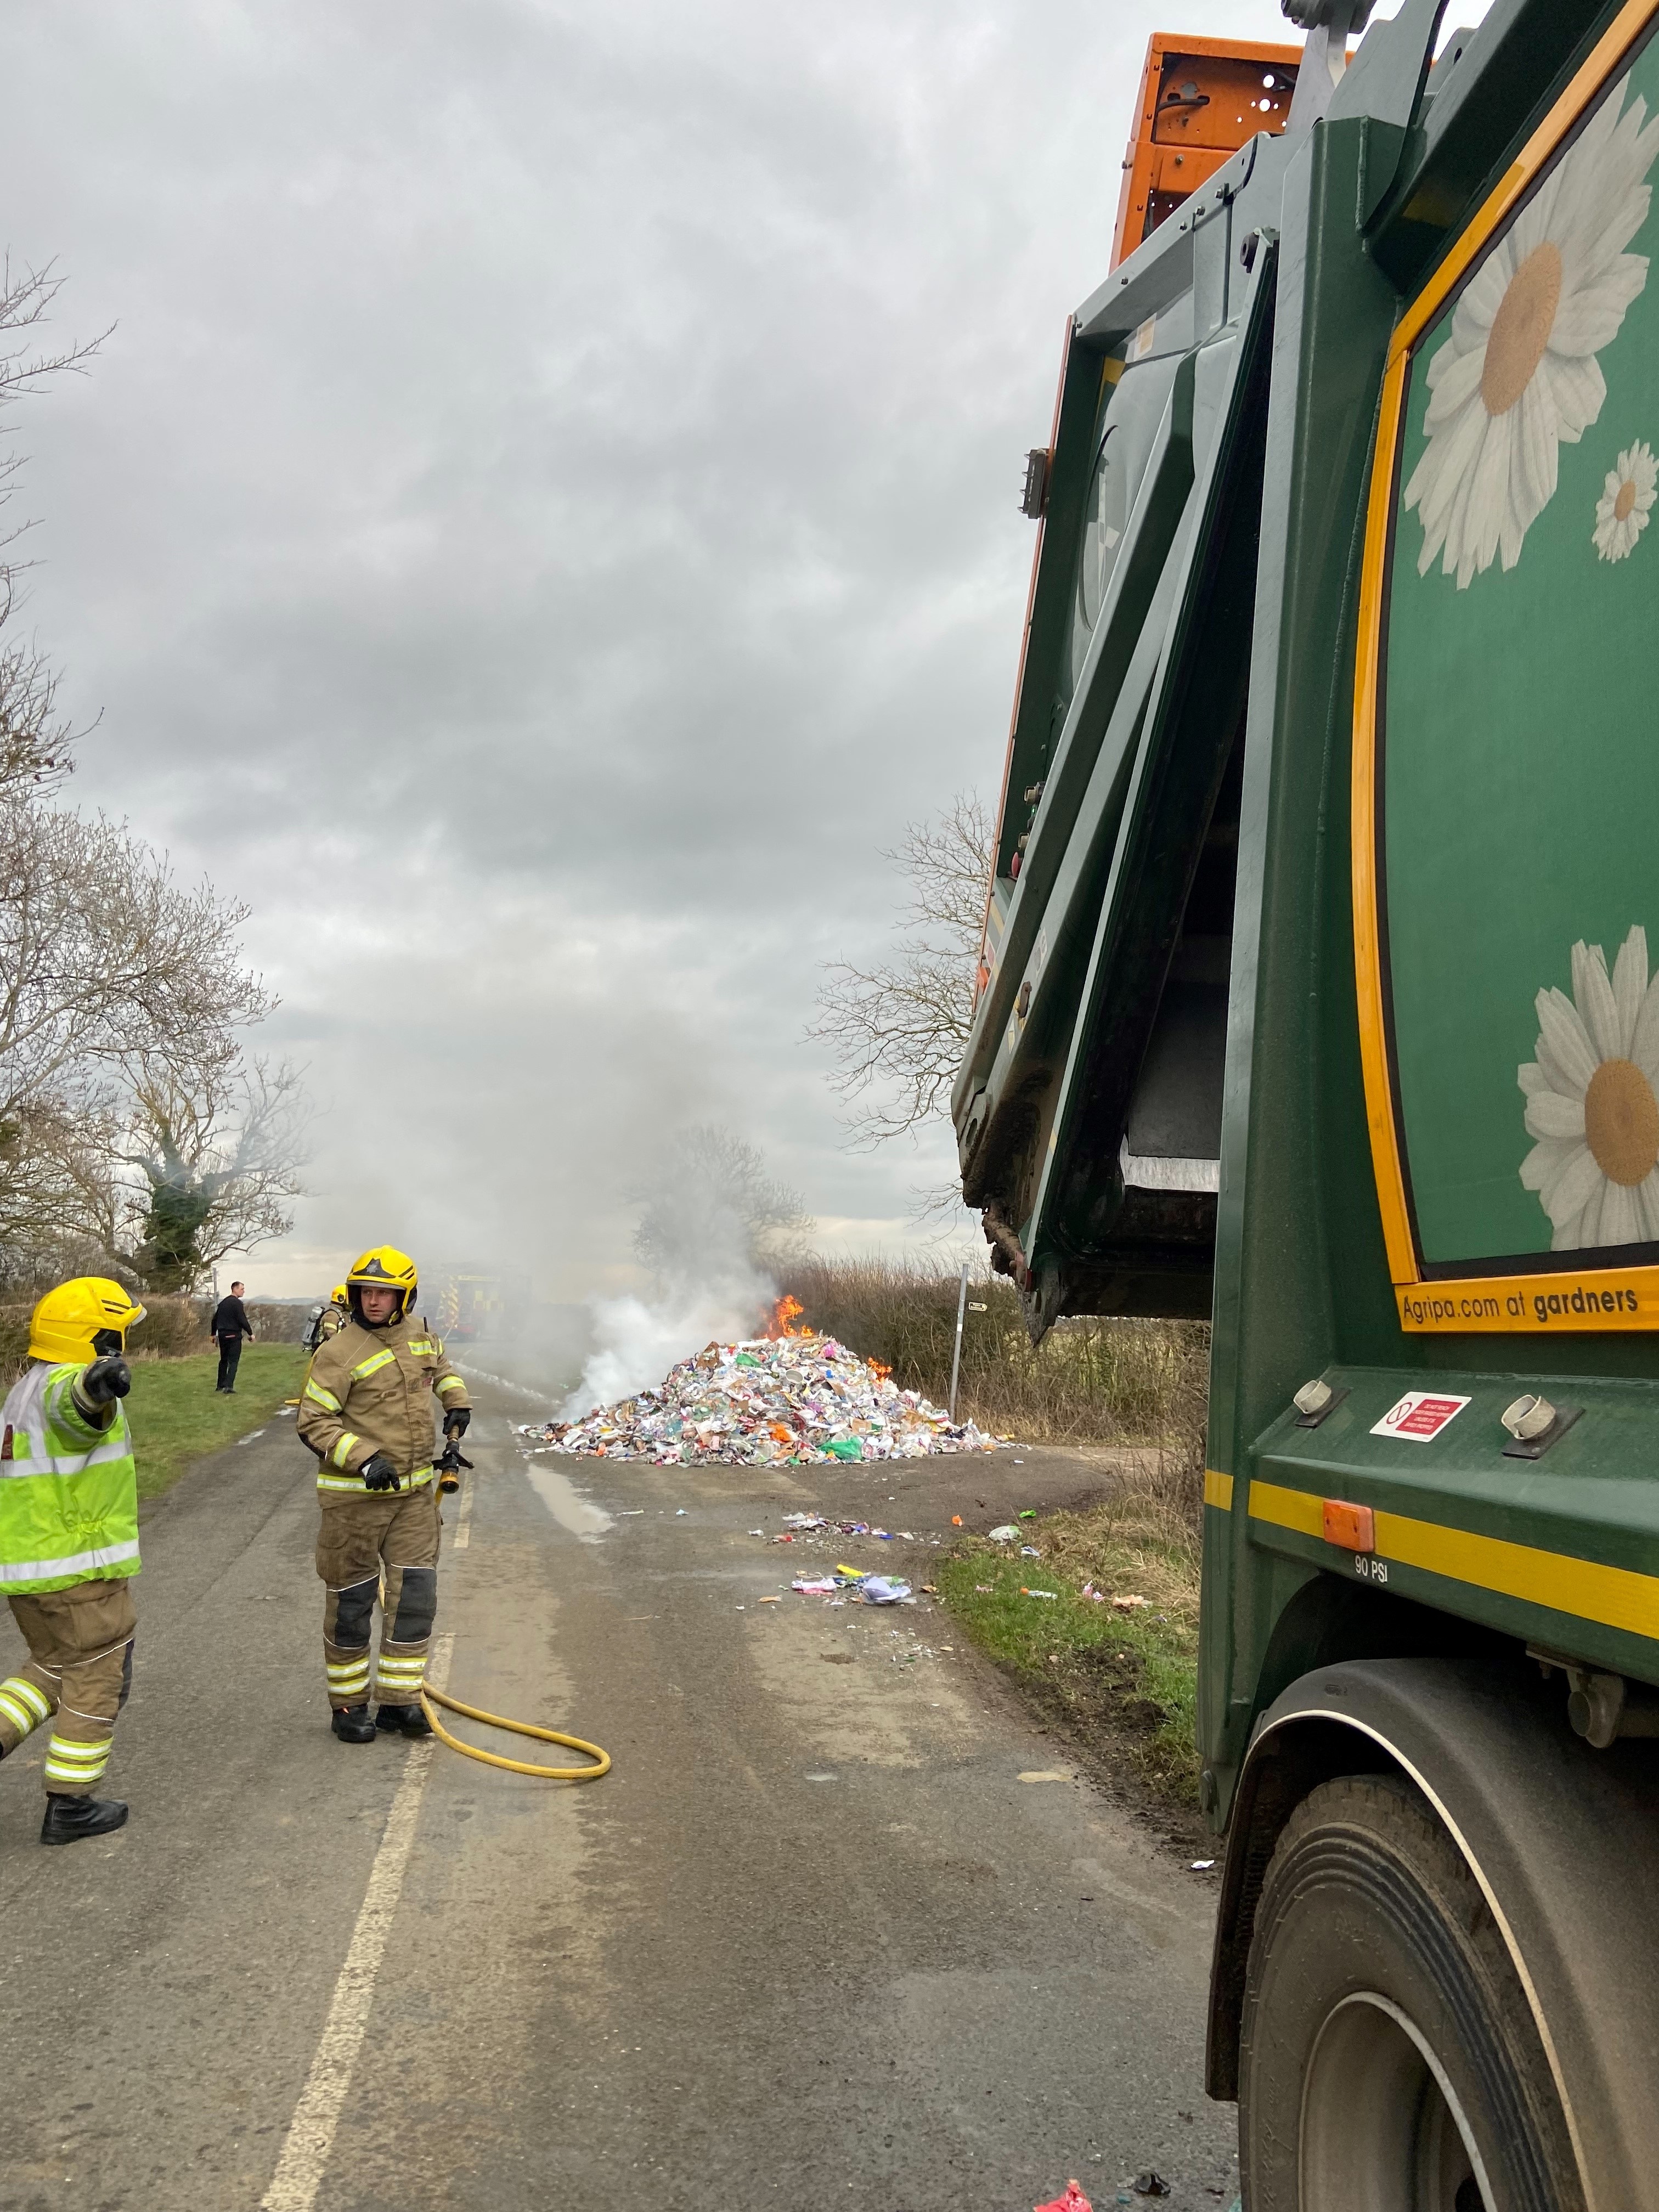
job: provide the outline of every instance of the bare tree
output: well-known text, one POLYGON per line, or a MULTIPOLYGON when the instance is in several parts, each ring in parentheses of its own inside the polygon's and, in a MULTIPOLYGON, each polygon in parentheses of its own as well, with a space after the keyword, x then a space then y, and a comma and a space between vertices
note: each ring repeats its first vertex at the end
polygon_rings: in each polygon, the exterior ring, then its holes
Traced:
POLYGON ((770 1178, 759 1150, 726 1128, 703 1125, 681 1132, 671 1140, 655 1170, 627 1194, 644 1208, 633 1240, 635 1253, 664 1289, 757 1277, 799 1252, 814 1227, 799 1194, 770 1178))
POLYGON ((300 1070, 259 1056, 246 1062, 239 1051, 227 1048, 204 1059, 182 1060, 159 1054, 148 1056, 133 1073, 125 1145, 117 1156, 119 1166, 137 1173, 130 1206, 143 1231, 132 1256, 145 1281, 158 1290, 194 1291, 212 1267, 232 1252, 244 1253, 288 1231, 294 1219, 289 1202, 300 1193, 307 1115, 300 1070))
POLYGON ((926 823, 908 824, 898 849, 885 854, 910 884, 891 957, 870 967, 842 961, 828 963, 817 996, 818 1016, 806 1035, 830 1045, 839 1064, 830 1080, 842 1097, 856 1103, 848 1121, 854 1139, 872 1145, 911 1131, 943 1110, 965 1048, 972 1022, 975 978, 994 855, 995 823, 983 800, 972 793, 958 794, 940 815, 926 823))
POLYGON ((207 882, 186 890, 174 881, 168 864, 122 824, 23 802, 0 803, 0 1121, 74 1098, 99 1073, 140 1065, 154 1054, 184 1061, 231 1028, 263 1019, 273 1001, 258 978, 241 966, 234 936, 248 909, 221 899, 207 882))

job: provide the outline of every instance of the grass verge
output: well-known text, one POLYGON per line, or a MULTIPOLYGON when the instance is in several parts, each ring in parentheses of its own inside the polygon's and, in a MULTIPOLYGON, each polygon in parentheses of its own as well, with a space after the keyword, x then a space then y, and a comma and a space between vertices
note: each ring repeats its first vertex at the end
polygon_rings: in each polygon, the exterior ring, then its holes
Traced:
POLYGON ((1021 1522, 1024 1540, 1037 1547, 1038 1559, 1009 1556, 1018 1547, 966 1538, 939 1565, 935 1577, 940 1595, 966 1632, 1084 1752, 1120 1772, 1126 1766, 1162 1805, 1188 1812, 1196 1808, 1195 1719, 1199 1583, 1197 1545, 1187 1516, 1155 1481, 1140 1487, 1130 1482, 1092 1506, 1021 1522), (1145 1599, 1146 1603, 1120 1609, 1112 1599, 1145 1599), (1103 1594, 1103 1601, 1082 1595, 1085 1584, 1103 1594))
POLYGON ((125 1405, 134 1436, 140 1498, 155 1498, 170 1487, 192 1461, 218 1450, 260 1425, 299 1390, 309 1356, 300 1345, 254 1345, 243 1350, 234 1396, 216 1395, 216 1353, 175 1358, 134 1359, 133 1388, 125 1405))

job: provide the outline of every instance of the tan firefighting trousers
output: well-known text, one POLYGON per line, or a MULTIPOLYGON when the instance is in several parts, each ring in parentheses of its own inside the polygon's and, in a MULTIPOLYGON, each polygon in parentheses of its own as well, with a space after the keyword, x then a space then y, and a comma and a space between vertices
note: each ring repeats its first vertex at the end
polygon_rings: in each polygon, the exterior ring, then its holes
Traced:
POLYGON ((56 1716, 42 1773, 47 1794, 84 1796, 94 1793, 107 1766, 117 1717, 129 1694, 137 1617, 128 1580, 90 1580, 57 1592, 10 1596, 8 1602, 31 1656, 20 1673, 0 1681, 0 1755, 9 1754, 39 1726, 56 1716))
POLYGON ((434 1614, 441 1523, 436 1482, 416 1490, 330 1496, 323 1504, 315 1564, 326 1589, 324 1626, 325 1657, 330 1704, 338 1710, 362 1705, 369 1698, 372 1617, 378 1597, 382 1609, 381 1633, 374 1675, 374 1694, 383 1705, 415 1704, 422 1685, 434 1614))

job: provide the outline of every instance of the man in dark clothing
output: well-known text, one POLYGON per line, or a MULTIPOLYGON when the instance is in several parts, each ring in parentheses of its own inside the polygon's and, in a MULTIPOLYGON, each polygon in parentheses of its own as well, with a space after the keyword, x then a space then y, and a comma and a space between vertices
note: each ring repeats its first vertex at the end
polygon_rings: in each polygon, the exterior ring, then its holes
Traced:
POLYGON ((232 1395, 244 1336, 252 1340, 253 1334, 242 1299, 243 1282, 232 1283, 229 1295, 219 1302, 209 1324, 220 1352, 216 1393, 232 1395))

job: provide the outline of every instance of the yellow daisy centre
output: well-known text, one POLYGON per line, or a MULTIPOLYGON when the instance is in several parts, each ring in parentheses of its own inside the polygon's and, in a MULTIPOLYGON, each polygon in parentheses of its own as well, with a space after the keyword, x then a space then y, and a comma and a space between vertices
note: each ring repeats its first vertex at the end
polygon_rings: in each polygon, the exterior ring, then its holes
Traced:
POLYGON ((1504 414, 1520 400, 1540 362, 1553 330, 1562 286, 1563 267, 1559 249, 1547 239, 1527 257, 1513 276, 1495 315, 1487 343, 1480 384, 1480 396, 1489 416, 1504 414))
POLYGON ((1620 483, 1614 501, 1613 512, 1614 519, 1621 522, 1628 519, 1634 507, 1637 496, 1637 488, 1633 480, 1627 478, 1620 483))
POLYGON ((1641 1183, 1659 1161, 1659 1100, 1640 1068, 1626 1059, 1610 1059, 1599 1065, 1587 1089, 1584 1103, 1586 1141, 1599 1167, 1612 1182, 1628 1188, 1641 1183))

